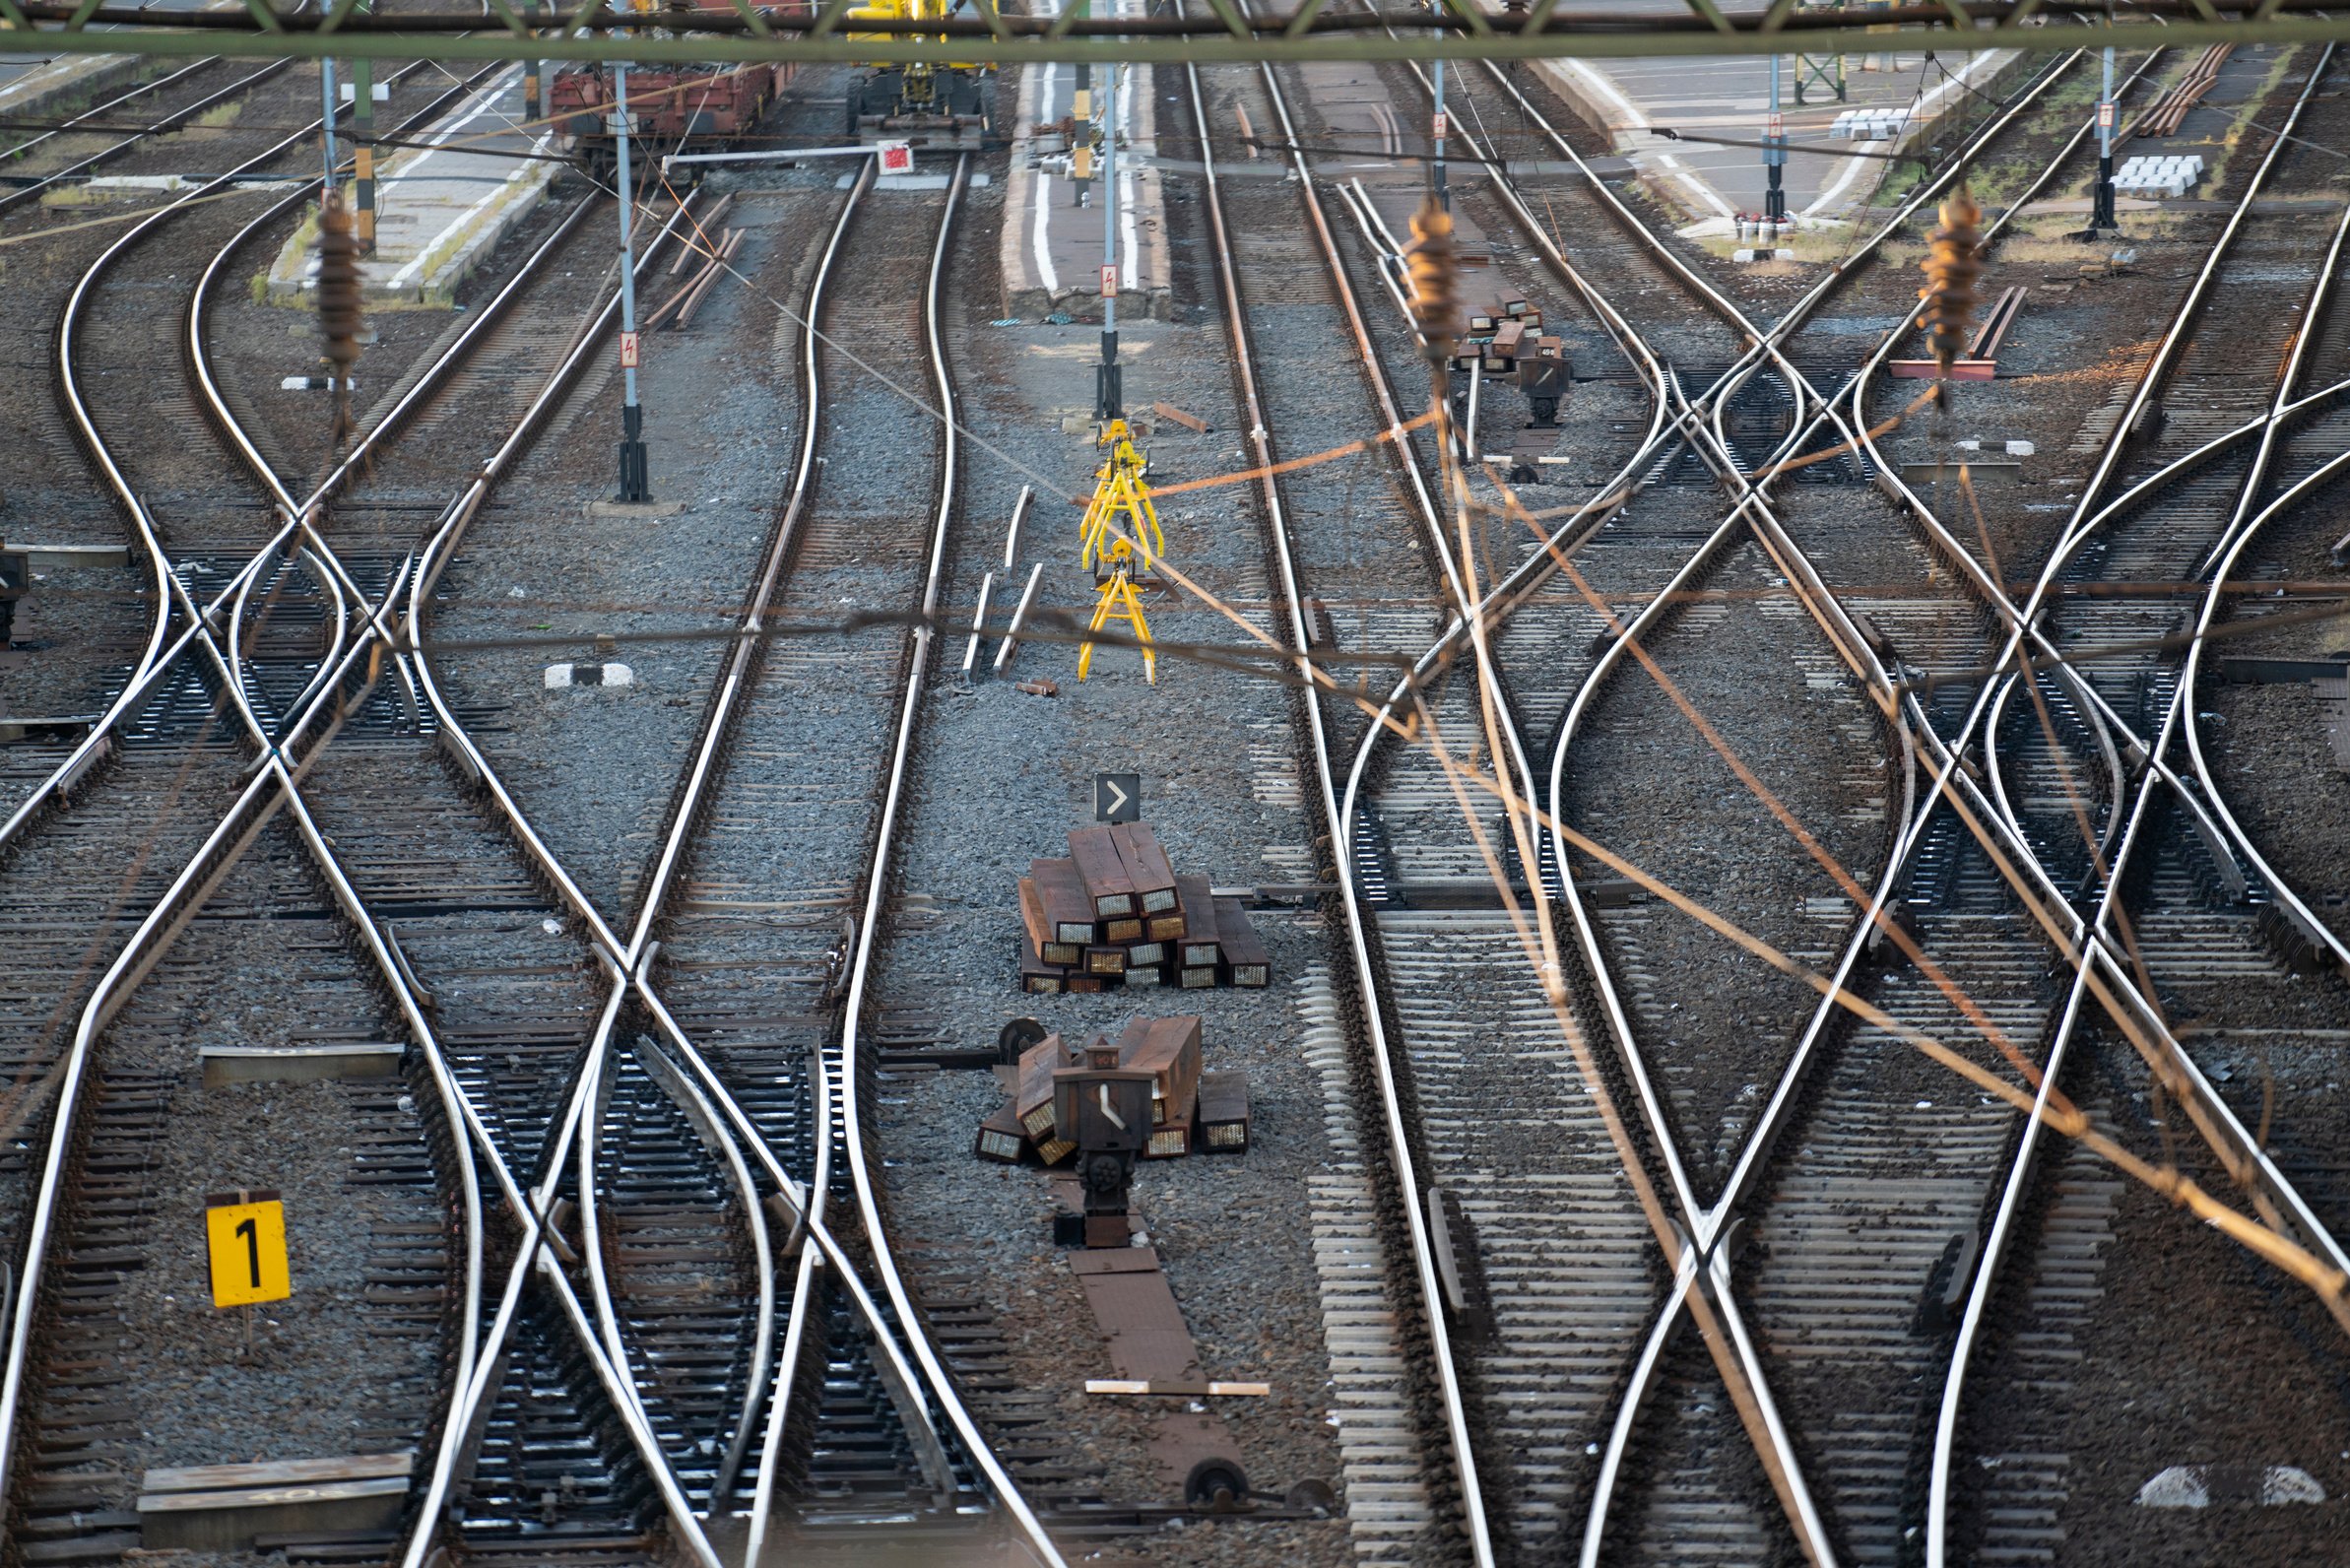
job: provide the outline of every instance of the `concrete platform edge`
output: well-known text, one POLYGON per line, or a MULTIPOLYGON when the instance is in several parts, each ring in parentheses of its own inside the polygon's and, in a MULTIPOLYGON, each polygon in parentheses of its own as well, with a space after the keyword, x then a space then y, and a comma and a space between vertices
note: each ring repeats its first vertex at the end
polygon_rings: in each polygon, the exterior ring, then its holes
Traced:
POLYGON ((0 113, 15 115, 38 115, 78 94, 97 92, 129 85, 137 73, 140 62, 137 56, 76 56, 53 61, 0 90, 0 113))
MULTIPOLYGON (((999 244, 1004 315, 1033 322, 1061 309, 1082 318, 1099 298, 1097 281, 1090 271, 1077 282, 1059 280, 1048 290, 1035 262, 1031 239, 1033 213, 1044 178, 1025 159, 1014 156, 1008 176, 999 244)), ((1137 184, 1135 223, 1138 278, 1122 288, 1118 300, 1120 320, 1166 319, 1171 308, 1161 174, 1154 172, 1137 184)), ((1138 153, 1155 154, 1156 103, 1152 70, 1139 66, 1132 77, 1133 137, 1138 153)), ((1037 73, 1050 66, 1026 66, 1021 71, 1013 135, 1016 142, 1032 135, 1037 98, 1037 73)))

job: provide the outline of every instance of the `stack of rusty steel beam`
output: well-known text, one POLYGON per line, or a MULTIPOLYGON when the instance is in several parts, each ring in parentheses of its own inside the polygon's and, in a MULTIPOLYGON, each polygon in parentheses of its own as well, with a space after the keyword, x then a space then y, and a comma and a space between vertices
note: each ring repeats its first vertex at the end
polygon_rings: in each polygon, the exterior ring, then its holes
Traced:
POLYGON ((1238 899, 1214 897, 1206 879, 1177 876, 1147 823, 1134 823, 1078 829, 1068 834, 1069 858, 1035 860, 1017 886, 1024 930, 1021 989, 1034 994, 1095 994, 1114 987, 1261 988, 1270 983, 1270 961, 1238 899))
MULTIPOLYGON (((1138 1015, 1128 1022, 1115 1044, 1119 1068, 1152 1074, 1151 1132, 1142 1158, 1167 1160, 1195 1151, 1245 1152, 1249 1143, 1249 1088, 1245 1071, 1203 1071, 1201 1016, 1183 1015, 1155 1018, 1138 1015)), ((1082 1040, 1051 1033, 1021 1053, 1016 1066, 1004 1071, 1011 1080, 1005 1102, 980 1125, 975 1151, 981 1158, 1015 1164, 1031 1158, 1047 1166, 1064 1163, 1077 1150, 1058 1123, 1056 1083, 1061 1075, 1085 1069, 1089 1051, 1099 1052, 1110 1044, 1106 1032, 1082 1040)))

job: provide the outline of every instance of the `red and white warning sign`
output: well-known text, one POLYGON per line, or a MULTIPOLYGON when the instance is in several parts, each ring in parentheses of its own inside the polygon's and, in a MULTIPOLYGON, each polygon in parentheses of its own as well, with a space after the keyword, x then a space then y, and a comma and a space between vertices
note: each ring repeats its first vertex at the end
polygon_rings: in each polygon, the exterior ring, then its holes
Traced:
POLYGON ((1119 267, 1115 264, 1103 264, 1100 269, 1100 294, 1103 298, 1116 298, 1118 292, 1119 267))
POLYGON ((2100 130, 2111 130, 2116 124, 2116 105, 2112 100, 2100 101, 2098 108, 2097 123, 2100 130))
POLYGON ((1766 134, 1774 138, 1784 136, 1784 117, 1782 113, 1772 112, 1767 115, 1767 123, 1766 134))
POLYGON ((1432 139, 1440 142, 1447 139, 1449 132, 1449 113, 1438 111, 1432 116, 1432 139))
POLYGON ((639 334, 634 331, 623 331, 620 337, 620 363, 622 368, 630 369, 637 368, 639 361, 639 334))
POLYGON ((913 156, 910 143, 901 141, 877 143, 881 172, 887 174, 898 174, 911 173, 913 166, 913 156))

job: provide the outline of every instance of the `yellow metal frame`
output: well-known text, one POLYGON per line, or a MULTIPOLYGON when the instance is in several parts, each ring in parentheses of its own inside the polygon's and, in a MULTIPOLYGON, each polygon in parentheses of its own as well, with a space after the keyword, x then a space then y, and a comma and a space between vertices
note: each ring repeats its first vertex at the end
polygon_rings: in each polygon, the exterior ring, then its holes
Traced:
MULTIPOLYGON (((1155 686, 1155 654, 1151 646, 1151 636, 1131 572, 1130 561, 1122 560, 1102 583, 1096 608, 1088 629, 1097 634, 1111 621, 1124 621, 1132 627, 1135 638, 1141 643, 1148 682, 1155 686)), ((1080 647, 1077 675, 1080 682, 1087 679, 1095 644, 1089 637, 1080 647)))
POLYGON ((1146 479, 1147 458, 1136 448, 1127 422, 1113 419, 1104 428, 1098 441, 1111 449, 1097 476, 1097 488, 1082 519, 1080 565, 1102 578, 1110 572, 1135 565, 1137 544, 1141 545, 1140 569, 1146 574, 1164 553, 1164 541, 1146 479), (1121 537, 1111 534, 1112 525, 1122 518, 1128 523, 1121 537))

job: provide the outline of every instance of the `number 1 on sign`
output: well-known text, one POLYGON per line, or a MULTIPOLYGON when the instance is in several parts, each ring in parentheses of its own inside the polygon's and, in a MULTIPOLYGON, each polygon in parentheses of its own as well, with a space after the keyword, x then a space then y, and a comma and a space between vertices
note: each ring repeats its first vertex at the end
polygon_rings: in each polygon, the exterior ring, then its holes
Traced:
POLYGON ((283 1203, 273 1196, 260 1201, 215 1203, 205 1209, 212 1291, 216 1307, 225 1308, 287 1299, 292 1293, 283 1203))

